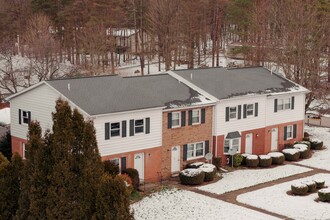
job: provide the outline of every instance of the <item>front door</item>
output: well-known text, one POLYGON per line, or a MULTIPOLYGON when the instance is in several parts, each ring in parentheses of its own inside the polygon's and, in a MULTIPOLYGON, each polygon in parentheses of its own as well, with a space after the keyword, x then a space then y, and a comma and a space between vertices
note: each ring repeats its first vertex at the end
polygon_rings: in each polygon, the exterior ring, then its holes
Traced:
POLYGON ((252 154, 252 147, 253 137, 253 133, 248 133, 250 134, 246 134, 245 141, 245 153, 248 154, 252 154))
POLYGON ((180 146, 174 146, 176 147, 172 147, 171 160, 171 173, 175 173, 180 171, 180 146))
POLYGON ((134 168, 138 171, 140 180, 142 183, 144 179, 144 153, 138 153, 140 154, 135 154, 134 157, 134 168))
POLYGON ((278 149, 278 128, 272 128, 271 139, 271 151, 277 151, 278 149))

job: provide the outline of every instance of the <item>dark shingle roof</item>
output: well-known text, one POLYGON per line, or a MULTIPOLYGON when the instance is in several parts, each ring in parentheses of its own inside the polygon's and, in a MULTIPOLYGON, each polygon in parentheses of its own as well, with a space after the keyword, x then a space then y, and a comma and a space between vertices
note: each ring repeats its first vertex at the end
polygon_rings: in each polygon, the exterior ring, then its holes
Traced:
POLYGON ((200 88, 210 94, 219 99, 223 99, 250 94, 263 94, 292 91, 292 89, 299 90, 299 86, 276 74, 272 73, 267 69, 260 67, 229 69, 224 68, 212 68, 188 70, 178 70, 173 72, 177 74, 200 88))
POLYGON ((171 108, 202 104, 205 102, 204 97, 184 84, 167 74, 161 74, 159 75, 155 75, 139 77, 131 77, 123 78, 117 75, 111 76, 88 77, 54 80, 47 81, 47 83, 58 91, 90 115, 94 115, 111 113, 157 107, 162 107, 171 108))

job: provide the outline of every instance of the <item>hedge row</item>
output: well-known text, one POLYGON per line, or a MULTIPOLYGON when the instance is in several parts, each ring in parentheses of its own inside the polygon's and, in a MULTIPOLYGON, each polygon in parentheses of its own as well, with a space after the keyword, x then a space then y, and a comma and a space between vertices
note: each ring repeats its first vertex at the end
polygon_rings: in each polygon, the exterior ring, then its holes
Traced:
POLYGON ((198 185, 204 182, 212 181, 215 178, 217 170, 216 166, 212 164, 196 163, 192 164, 188 164, 185 169, 180 172, 179 176, 181 184, 188 185, 198 185), (191 168, 186 168, 189 167, 191 168))

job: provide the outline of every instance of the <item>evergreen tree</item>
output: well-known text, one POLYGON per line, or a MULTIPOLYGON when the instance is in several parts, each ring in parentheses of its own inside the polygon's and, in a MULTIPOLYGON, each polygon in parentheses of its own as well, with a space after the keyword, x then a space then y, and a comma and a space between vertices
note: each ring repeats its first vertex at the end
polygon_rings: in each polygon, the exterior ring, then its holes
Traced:
POLYGON ((96 202, 96 207, 97 209, 95 215, 96 219, 100 219, 121 220, 126 220, 133 219, 133 216, 129 208, 129 192, 124 181, 119 176, 113 177, 107 174, 104 174, 101 179, 98 190, 96 202))
MULTIPOLYGON (((7 164, 0 171, 0 219, 13 219, 14 216, 18 208, 18 201, 20 194, 20 184, 21 174, 23 166, 22 158, 18 154, 14 154, 13 158, 11 163, 6 163, 0 162, 2 164, 7 164)), ((0 159, 6 159, 0 152, 0 159)))
POLYGON ((11 136, 10 131, 7 131, 5 135, 1 137, 0 142, 0 152, 10 161, 12 156, 11 141, 11 136))

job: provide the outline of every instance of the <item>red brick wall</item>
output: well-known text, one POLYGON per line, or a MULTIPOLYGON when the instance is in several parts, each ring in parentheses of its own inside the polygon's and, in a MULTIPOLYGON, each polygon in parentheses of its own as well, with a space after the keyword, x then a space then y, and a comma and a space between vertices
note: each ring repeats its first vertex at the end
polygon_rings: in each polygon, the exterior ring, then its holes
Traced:
POLYGON ((205 161, 205 158, 194 160, 183 161, 183 145, 186 144, 209 140, 209 150, 211 153, 213 148, 212 129, 212 123, 213 107, 209 106, 205 108, 205 123, 196 125, 188 125, 188 110, 192 109, 186 109, 186 123, 185 127, 174 128, 168 129, 168 112, 163 112, 162 135, 162 141, 163 145, 162 150, 162 175, 165 179, 171 177, 171 151, 173 146, 180 146, 181 153, 180 154, 181 157, 180 166, 182 170, 186 164, 197 161, 205 161))
POLYGON ((252 133, 253 137, 252 142, 252 153, 255 154, 259 155, 260 154, 264 154, 265 152, 265 128, 259 128, 261 129, 257 129, 245 131, 244 130, 241 134, 241 152, 244 153, 245 153, 245 138, 246 134, 252 133))
POLYGON ((102 160, 108 160, 116 158, 126 157, 126 167, 129 168, 134 168, 134 155, 138 153, 144 153, 144 182, 159 182, 161 179, 161 147, 156 147, 154 148, 141 150, 112 155, 108 156, 104 156, 103 155, 102 160))
POLYGON ((15 154, 13 153, 17 153, 21 156, 23 156, 23 154, 22 143, 26 143, 27 141, 26 139, 22 139, 14 136, 11 137, 12 145, 12 153, 15 154))

